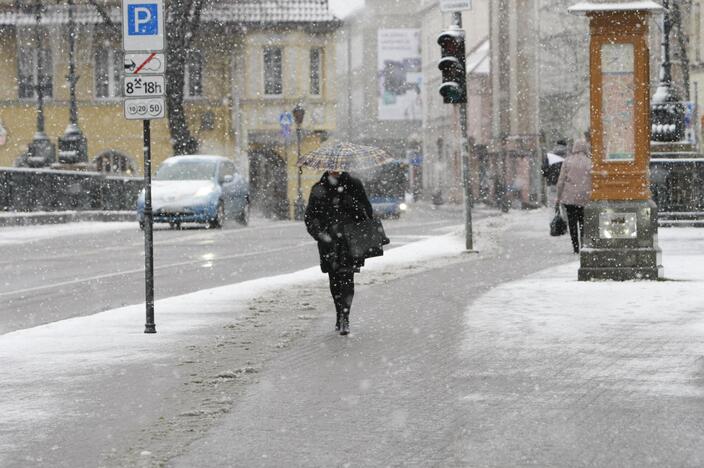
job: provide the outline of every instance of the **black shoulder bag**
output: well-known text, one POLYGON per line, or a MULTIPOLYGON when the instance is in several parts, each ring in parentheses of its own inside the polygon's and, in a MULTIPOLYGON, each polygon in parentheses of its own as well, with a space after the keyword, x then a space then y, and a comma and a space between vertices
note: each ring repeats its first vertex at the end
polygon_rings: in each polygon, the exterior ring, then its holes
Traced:
POLYGON ((348 246, 351 255, 354 259, 359 260, 383 255, 383 246, 391 243, 384 231, 383 225, 379 219, 375 218, 369 218, 365 211, 366 219, 359 222, 346 224, 343 228, 343 235, 348 246))

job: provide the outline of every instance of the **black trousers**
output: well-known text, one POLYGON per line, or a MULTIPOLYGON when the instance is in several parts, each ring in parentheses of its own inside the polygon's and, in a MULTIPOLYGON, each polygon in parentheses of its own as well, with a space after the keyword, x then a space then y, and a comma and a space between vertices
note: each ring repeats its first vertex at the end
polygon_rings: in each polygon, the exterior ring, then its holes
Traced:
POLYGON ((584 207, 575 205, 564 205, 567 212, 569 230, 574 253, 578 253, 580 251, 580 247, 583 243, 584 235, 584 207))
POLYGON ((336 310, 338 314, 349 314, 354 296, 354 271, 345 269, 334 272, 327 273, 329 274, 330 289, 334 302, 336 310))

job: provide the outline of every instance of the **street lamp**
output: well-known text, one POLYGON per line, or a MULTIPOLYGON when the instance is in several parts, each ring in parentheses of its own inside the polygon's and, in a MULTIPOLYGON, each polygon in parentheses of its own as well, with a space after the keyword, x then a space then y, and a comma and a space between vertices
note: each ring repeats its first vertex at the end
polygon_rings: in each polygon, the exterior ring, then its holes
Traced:
POLYGON ((63 136, 59 138, 59 162, 63 164, 68 164, 87 163, 88 158, 87 151, 87 141, 78 124, 78 110, 76 96, 76 85, 79 79, 75 69, 75 40, 76 32, 75 23, 73 15, 74 4, 74 0, 68 0, 68 31, 69 53, 69 66, 67 80, 69 84, 70 100, 70 122, 67 127, 63 136))
MULTIPOLYGON (((301 147, 302 131, 301 127, 305 116, 305 110, 299 102, 292 111, 296 125, 297 141, 297 166, 300 162, 301 156, 301 147)), ((302 192, 302 169, 299 165, 297 180, 297 195, 295 203, 294 220, 303 220, 305 213, 305 205, 302 192)))
POLYGON ((670 34, 672 27, 672 20, 670 10, 669 0, 663 0, 664 10, 662 49, 662 61, 660 67, 660 82, 652 98, 651 113, 652 111, 651 140, 658 142, 677 142, 683 140, 685 135, 685 109, 673 85, 670 55, 670 34))
POLYGON ((55 147, 48 138, 45 132, 44 93, 44 63, 42 45, 43 44, 41 27, 42 13, 42 5, 41 0, 36 0, 34 4, 36 18, 35 41, 35 45, 37 49, 37 80, 35 88, 37 96, 37 128, 32 141, 28 146, 26 164, 31 167, 39 167, 51 165, 55 158, 55 147))

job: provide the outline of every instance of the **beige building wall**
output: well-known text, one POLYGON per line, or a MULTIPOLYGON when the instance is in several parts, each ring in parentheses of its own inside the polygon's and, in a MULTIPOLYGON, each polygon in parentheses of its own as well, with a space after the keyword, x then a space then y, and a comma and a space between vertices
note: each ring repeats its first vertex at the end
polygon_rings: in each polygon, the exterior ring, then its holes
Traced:
MULTIPOLYGON (((334 27, 305 24, 295 27, 276 25, 236 29, 207 24, 208 33, 200 36, 194 46, 204 53, 203 96, 187 99, 185 105, 191 132, 200 141, 200 153, 219 154, 233 159, 243 174, 248 175, 252 144, 263 144, 275 150, 288 169, 287 192, 289 202, 296 199, 297 183, 295 125, 292 138, 286 143, 281 134, 280 115, 300 104, 307 110, 303 126, 303 151, 311 150, 322 142, 336 127, 335 43, 333 39, 334 27), (283 53, 283 93, 279 96, 264 96, 264 47, 281 46, 283 53), (321 93, 313 96, 310 91, 310 48, 322 48, 321 93), (212 127, 203 123, 213 121, 212 127)), ((124 118, 122 98, 96 99, 94 51, 97 44, 109 44, 116 50, 121 50, 121 38, 98 25, 79 25, 77 41, 77 71, 80 76, 77 86, 79 125, 87 138, 90 160, 105 150, 117 150, 131 157, 140 172, 143 164, 142 124, 138 121, 128 121, 124 118)), ((0 147, 0 166, 12 166, 16 158, 26 150, 36 130, 36 99, 19 100, 18 95, 18 37, 30 46, 34 44, 34 27, 18 28, 0 27, 0 64, 6 72, 0 75, 0 118, 8 134, 5 144, 0 147)), ((53 68, 53 96, 45 100, 46 134, 56 144, 69 122, 69 99, 66 78, 68 71, 68 45, 65 25, 45 26, 44 44, 51 44, 53 68)), ((155 167, 172 154, 167 119, 152 122, 152 154, 155 167)), ((305 172, 302 179, 305 196, 319 175, 305 172)), ((0 10, 9 2, 0 0, 0 10)))

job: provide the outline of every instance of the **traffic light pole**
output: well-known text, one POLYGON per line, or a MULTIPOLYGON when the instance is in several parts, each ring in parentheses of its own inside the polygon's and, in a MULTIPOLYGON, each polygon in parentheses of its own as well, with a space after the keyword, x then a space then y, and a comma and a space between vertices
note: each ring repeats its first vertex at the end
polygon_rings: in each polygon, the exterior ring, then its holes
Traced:
MULTIPOLYGON (((462 168, 462 179, 464 192, 465 216, 465 242, 467 251, 473 251, 472 207, 473 203, 473 198, 470 175, 470 161, 469 154, 470 152, 468 134, 468 117, 467 104, 466 99, 459 106, 459 119, 461 148, 462 168)), ((461 12, 453 12, 453 22, 458 28, 462 29, 462 17, 461 12)))

